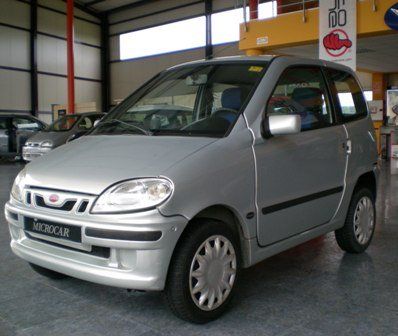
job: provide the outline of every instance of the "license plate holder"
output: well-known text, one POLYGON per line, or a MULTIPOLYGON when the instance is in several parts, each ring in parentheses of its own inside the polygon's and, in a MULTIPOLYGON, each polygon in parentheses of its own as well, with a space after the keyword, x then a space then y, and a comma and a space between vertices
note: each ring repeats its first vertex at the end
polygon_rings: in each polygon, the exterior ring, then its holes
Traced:
POLYGON ((81 227, 72 225, 64 224, 43 220, 35 218, 25 217, 24 220, 24 230, 29 232, 63 240, 76 242, 81 244, 81 227))

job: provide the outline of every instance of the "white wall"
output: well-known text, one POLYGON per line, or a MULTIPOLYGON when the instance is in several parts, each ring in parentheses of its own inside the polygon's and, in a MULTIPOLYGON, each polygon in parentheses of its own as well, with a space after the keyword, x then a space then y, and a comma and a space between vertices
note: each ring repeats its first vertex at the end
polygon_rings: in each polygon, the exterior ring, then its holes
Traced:
POLYGON ((200 48, 192 50, 172 53, 127 61, 120 61, 119 48, 119 34, 124 32, 136 30, 151 26, 163 24, 171 21, 204 14, 204 3, 197 4, 190 6, 158 14, 150 15, 154 12, 163 10, 188 3, 193 1, 182 0, 158 1, 156 8, 152 5, 142 5, 130 10, 115 13, 109 16, 109 29, 110 37, 109 42, 111 66, 110 64, 110 72, 111 104, 115 104, 116 101, 123 99, 145 82, 159 72, 171 66, 185 62, 205 58, 205 53, 204 48, 200 48), (126 22, 117 23, 121 20, 126 22))
POLYGON ((204 58, 204 48, 174 53, 171 54, 148 57, 131 61, 119 62, 111 63, 111 102, 122 99, 131 93, 149 79, 161 71, 171 66, 185 62, 204 58))
POLYGON ((28 29, 30 25, 29 4, 27 4, 13 0, 0 0, 0 22, 4 24, 0 26, 0 112, 6 112, 10 110, 21 113, 29 113, 30 109, 30 79, 29 40, 29 33, 28 29), (10 27, 4 25, 11 25, 10 27))
MULTIPOLYGON (((0 112, 6 112, 31 113, 30 82, 31 78, 30 73, 30 3, 14 0, 0 0, 0 112)), ((66 77, 67 68, 66 53, 66 3, 61 0, 38 0, 38 27, 37 50, 38 84, 39 117, 47 122, 51 122, 51 104, 66 104, 67 100, 66 77)), ((75 11, 75 74, 77 78, 75 84, 76 103, 95 102, 101 107, 101 39, 100 20, 76 8, 75 11)))
MULTIPOLYGON (((38 7, 38 27, 37 52, 39 107, 40 115, 48 121, 51 116, 50 113, 52 104, 67 105, 67 81, 66 77, 67 71, 66 42, 66 14, 66 3, 60 0, 39 0, 38 4, 45 7, 38 7)), ((101 33, 99 20, 75 8, 75 44, 74 48, 75 56, 75 103, 95 102, 101 107, 101 33)))

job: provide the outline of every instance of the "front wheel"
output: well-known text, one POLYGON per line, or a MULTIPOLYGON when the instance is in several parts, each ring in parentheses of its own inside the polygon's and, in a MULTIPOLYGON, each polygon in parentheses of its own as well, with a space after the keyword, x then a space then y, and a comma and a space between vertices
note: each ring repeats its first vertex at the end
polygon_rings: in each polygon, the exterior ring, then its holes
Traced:
POLYGON ((239 267, 238 240, 235 233, 225 223, 213 220, 207 219, 196 223, 186 232, 181 243, 175 251, 169 272, 165 293, 168 304, 175 315, 187 321, 194 323, 206 323, 215 319, 222 315, 227 308, 232 298, 237 281, 239 267))
POLYGON ((335 231, 335 235, 338 245, 345 251, 351 253, 361 253, 365 251, 370 244, 371 240, 372 240, 375 228, 375 203, 373 194, 368 188, 362 188, 355 191, 351 200, 345 224, 341 229, 335 231))

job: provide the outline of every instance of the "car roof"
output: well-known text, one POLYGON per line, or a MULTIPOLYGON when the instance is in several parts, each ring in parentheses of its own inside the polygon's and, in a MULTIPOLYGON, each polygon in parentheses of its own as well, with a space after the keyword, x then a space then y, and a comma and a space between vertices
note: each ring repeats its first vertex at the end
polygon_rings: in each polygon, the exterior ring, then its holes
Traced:
POLYGON ((14 113, 15 114, 11 113, 0 113, 0 117, 28 117, 38 119, 33 116, 28 114, 14 113))
POLYGON ((280 59, 284 59, 288 60, 291 64, 298 64, 303 63, 332 68, 342 70, 347 72, 354 73, 349 67, 336 63, 318 59, 306 58, 288 55, 270 55, 250 56, 246 56, 242 55, 238 56, 220 57, 207 60, 204 59, 200 60, 183 63, 169 68, 168 70, 186 66, 198 65, 215 64, 220 64, 237 63, 241 64, 248 63, 268 63, 277 58, 280 59))
POLYGON ((17 113, 4 113, 0 112, 0 117, 9 117, 7 118, 14 117, 28 117, 28 118, 36 120, 40 122, 45 123, 36 117, 29 114, 17 113))
POLYGON ((105 115, 105 113, 101 112, 87 112, 83 113, 77 113, 75 114, 85 116, 96 115, 105 115))
POLYGON ((65 116, 73 116, 82 117, 96 115, 105 115, 105 113, 101 112, 86 112, 82 113, 67 114, 60 116, 58 119, 65 116))

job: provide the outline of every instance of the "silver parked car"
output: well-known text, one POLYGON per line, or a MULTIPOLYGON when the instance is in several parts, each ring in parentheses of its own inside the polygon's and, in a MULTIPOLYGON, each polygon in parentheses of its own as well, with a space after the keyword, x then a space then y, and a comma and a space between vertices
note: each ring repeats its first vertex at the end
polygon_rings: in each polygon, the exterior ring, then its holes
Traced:
POLYGON ((104 118, 90 134, 51 152, 44 160, 38 158, 17 175, 5 212, 11 234, 11 247, 15 254, 29 262, 36 271, 50 277, 70 276, 102 284, 136 290, 163 291, 173 312, 185 320, 202 323, 215 319, 225 311, 237 286, 241 269, 318 236, 334 231, 339 246, 348 253, 364 252, 371 241, 375 227, 375 204, 378 169, 374 130, 361 89, 353 72, 348 68, 327 62, 289 57, 233 57, 185 64, 171 68, 157 76, 126 99, 104 118))
POLYGON ((0 113, 0 157, 21 157, 22 153, 22 149, 27 139, 39 131, 46 129, 47 124, 32 116, 19 114, 10 114, 0 113))
POLYGON ((47 128, 35 134, 34 136, 30 137, 23 147, 22 153, 24 161, 30 161, 47 153, 55 148, 64 144, 68 141, 74 140, 90 131, 94 127, 94 123, 102 118, 106 114, 93 112, 91 113, 85 113, 66 115, 59 118, 47 128))

